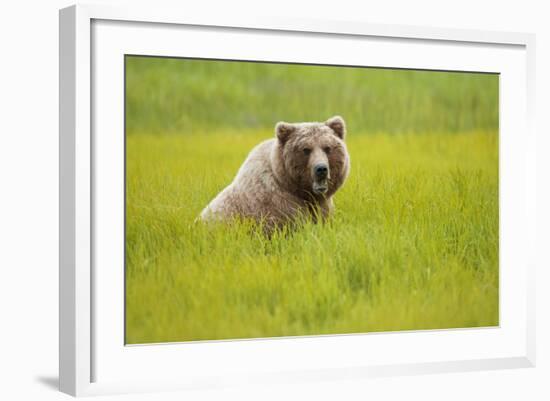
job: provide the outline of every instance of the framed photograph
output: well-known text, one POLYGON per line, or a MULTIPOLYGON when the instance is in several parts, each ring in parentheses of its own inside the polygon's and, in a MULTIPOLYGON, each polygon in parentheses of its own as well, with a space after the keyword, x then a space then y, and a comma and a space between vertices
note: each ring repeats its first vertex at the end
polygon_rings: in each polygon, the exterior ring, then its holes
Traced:
POLYGON ((535 366, 534 312, 534 133, 531 127, 534 79, 534 36, 527 34, 376 25, 366 23, 246 17, 240 20, 147 9, 115 9, 103 6, 75 6, 60 10, 60 391, 80 395, 208 388, 248 384, 281 383, 535 366))

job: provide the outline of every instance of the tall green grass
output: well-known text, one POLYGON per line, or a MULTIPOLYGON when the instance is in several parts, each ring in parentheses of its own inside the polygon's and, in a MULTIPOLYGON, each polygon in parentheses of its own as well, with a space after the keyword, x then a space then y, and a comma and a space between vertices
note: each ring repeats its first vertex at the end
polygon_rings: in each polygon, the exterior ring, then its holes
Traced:
POLYGON ((126 277, 127 343, 137 343, 396 330, 483 326, 498 325, 498 205, 497 136, 493 133, 477 132, 453 135, 349 135, 349 145, 353 167, 349 180, 335 198, 336 212, 329 224, 306 226, 292 233, 269 239, 252 233, 247 225, 207 226, 193 222, 201 210, 218 191, 228 183, 251 147, 260 140, 272 136, 270 132, 244 134, 239 132, 202 136, 167 136, 135 135, 127 138, 127 264, 126 277))
POLYGON ((269 129, 279 120, 295 121, 320 121, 338 113, 345 117, 352 132, 358 133, 381 132, 389 133, 434 132, 442 133, 498 129, 498 76, 494 74, 482 74, 344 67, 337 67, 221 61, 189 60, 126 56, 127 103, 128 117, 126 121, 128 135, 137 132, 191 134, 218 130, 269 129))
POLYGON ((497 75, 285 65, 126 57, 126 343, 140 343, 464 327, 492 326, 499 324, 498 215, 498 85, 497 75), (349 132, 347 141, 352 163, 350 178, 335 197, 336 212, 327 224, 310 224, 268 239, 245 223, 206 225, 195 222, 199 213, 220 190, 230 183, 249 151, 259 142, 273 136, 273 127, 276 121, 318 121, 340 113, 347 121, 349 132))

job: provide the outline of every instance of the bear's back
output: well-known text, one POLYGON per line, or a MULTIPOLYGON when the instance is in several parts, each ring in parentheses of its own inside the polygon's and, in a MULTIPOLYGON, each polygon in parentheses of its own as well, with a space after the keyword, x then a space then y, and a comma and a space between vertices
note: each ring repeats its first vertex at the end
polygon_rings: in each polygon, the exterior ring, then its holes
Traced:
POLYGON ((289 194, 284 194, 279 187, 272 170, 271 159, 272 150, 276 143, 276 139, 269 139, 259 144, 252 149, 238 171, 232 183, 216 196, 204 210, 201 214, 201 219, 220 218, 238 215, 245 217, 260 218, 272 215, 279 215, 282 211, 281 197, 288 200, 289 194))

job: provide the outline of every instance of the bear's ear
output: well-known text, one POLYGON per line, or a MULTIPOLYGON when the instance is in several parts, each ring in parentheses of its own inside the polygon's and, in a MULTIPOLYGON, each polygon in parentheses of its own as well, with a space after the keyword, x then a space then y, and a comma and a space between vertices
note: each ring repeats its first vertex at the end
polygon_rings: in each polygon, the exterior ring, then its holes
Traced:
POLYGON ((344 121, 342 117, 338 116, 334 116, 326 121, 325 124, 332 129, 337 136, 341 139, 344 140, 346 135, 346 126, 344 121))
POLYGON ((276 135, 280 142, 283 144, 288 140, 291 134, 295 131, 296 127, 293 125, 289 123, 283 122, 279 122, 276 124, 275 131, 276 135))

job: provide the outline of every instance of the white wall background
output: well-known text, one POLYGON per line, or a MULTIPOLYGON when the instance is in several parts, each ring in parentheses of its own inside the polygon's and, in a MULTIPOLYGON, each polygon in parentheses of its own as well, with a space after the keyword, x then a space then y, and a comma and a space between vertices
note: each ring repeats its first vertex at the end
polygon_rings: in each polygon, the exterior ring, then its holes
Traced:
MULTIPOLYGON (((68 398, 57 392, 57 348, 58 176, 58 9, 73 4, 63 0, 27 0, 0 3, 0 309, 0 398, 8 400, 47 400, 68 398)), ((226 1, 176 1, 156 0, 155 7, 177 6, 199 11, 233 15, 244 13, 344 20, 363 20, 368 22, 532 32, 537 34, 537 113, 539 184, 538 206, 539 224, 538 230, 537 313, 538 367, 531 369, 376 379, 353 382, 343 381, 268 388, 240 388, 221 391, 120 396, 121 399, 144 400, 191 399, 203 400, 312 399, 330 400, 387 399, 457 400, 470 399, 511 399, 550 400, 549 380, 550 376, 550 315, 549 310, 550 258, 546 249, 550 244, 550 236, 545 228, 550 226, 550 214, 545 206, 550 205, 550 125, 547 118, 550 107, 550 26, 545 1, 525 0, 517 2, 466 0, 455 1, 429 0, 369 0, 326 2, 320 0, 226 1)), ((97 0, 96 3, 129 4, 139 1, 97 0)))

